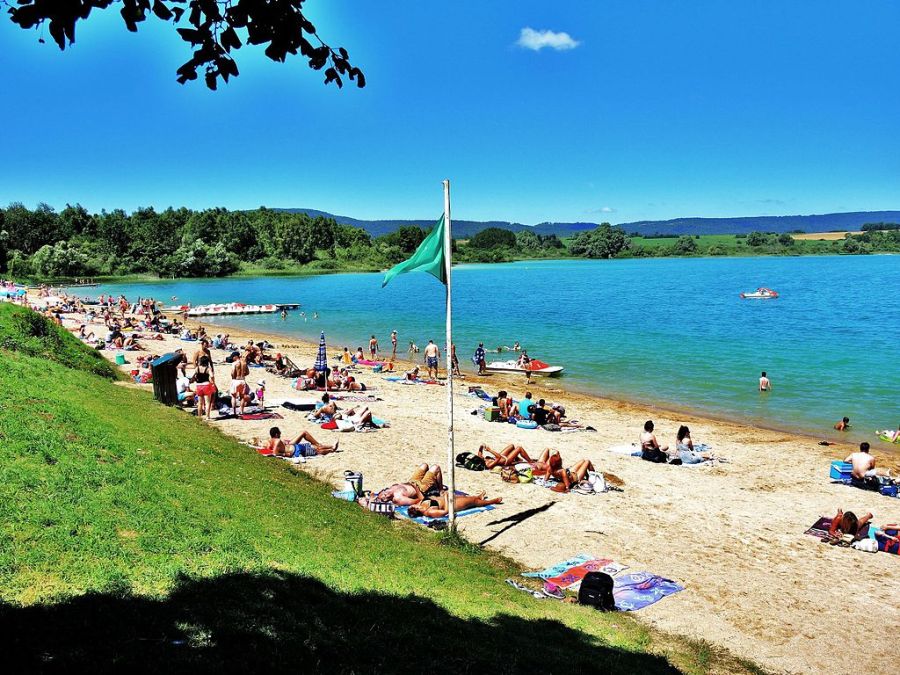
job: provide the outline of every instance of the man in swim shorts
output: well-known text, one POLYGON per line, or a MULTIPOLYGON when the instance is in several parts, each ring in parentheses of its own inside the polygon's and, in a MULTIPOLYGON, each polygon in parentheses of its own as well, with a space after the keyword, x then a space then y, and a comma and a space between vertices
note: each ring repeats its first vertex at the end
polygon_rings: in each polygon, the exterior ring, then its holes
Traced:
POLYGON ((427 492, 433 495, 439 494, 443 486, 441 466, 422 464, 414 471, 408 482, 395 484, 381 491, 371 498, 376 502, 392 502, 399 506, 406 506, 420 503, 425 497, 427 492))
POLYGON ((766 371, 762 371, 761 376, 759 379, 759 391, 771 391, 772 387, 771 381, 768 379, 766 371))
POLYGON ((308 431, 301 432, 299 436, 285 443, 281 438, 281 430, 277 427, 271 427, 270 432, 270 439, 262 449, 271 450, 274 455, 282 457, 288 457, 297 459, 327 454, 338 451, 339 443, 332 446, 324 445, 315 440, 308 431))
POLYGON ((438 362, 440 354, 439 348, 434 344, 433 340, 429 340, 429 342, 425 349, 424 355, 428 372, 428 377, 435 380, 438 376, 438 362))

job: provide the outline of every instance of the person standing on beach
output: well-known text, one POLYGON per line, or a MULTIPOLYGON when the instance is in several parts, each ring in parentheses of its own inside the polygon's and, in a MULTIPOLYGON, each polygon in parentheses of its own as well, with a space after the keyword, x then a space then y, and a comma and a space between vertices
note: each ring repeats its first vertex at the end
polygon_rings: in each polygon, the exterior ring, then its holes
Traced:
POLYGON ((440 351, 436 344, 431 339, 425 349, 424 353, 429 379, 437 379, 438 375, 438 366, 440 354, 440 351))
POLYGON ((484 375, 486 368, 486 352, 481 341, 480 342, 473 356, 473 361, 478 368, 478 375, 484 375))
POLYGON ((378 342, 374 334, 370 337, 369 346, 371 360, 375 360, 377 355, 378 349, 378 342))
POLYGON ((455 343, 451 344, 451 360, 452 374, 455 375, 461 376, 458 359, 457 357, 455 343))
POLYGON ((392 330, 391 334, 392 354, 391 361, 396 360, 396 355, 398 339, 398 335, 396 330, 392 330))
POLYGON ((767 375, 766 371, 762 371, 759 380, 759 392, 770 391, 772 388, 772 384, 767 375))

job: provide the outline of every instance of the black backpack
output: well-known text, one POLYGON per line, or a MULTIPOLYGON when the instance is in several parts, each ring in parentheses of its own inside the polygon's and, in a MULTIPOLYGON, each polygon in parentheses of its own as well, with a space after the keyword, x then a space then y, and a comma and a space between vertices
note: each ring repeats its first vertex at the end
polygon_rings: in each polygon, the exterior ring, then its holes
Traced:
POLYGON ((613 588, 614 584, 613 579, 610 575, 602 572, 590 572, 585 575, 580 585, 578 600, 580 604, 592 606, 603 611, 613 611, 616 609, 613 594, 613 588))
POLYGON ((455 459, 456 466, 470 470, 477 471, 482 471, 486 470, 486 464, 483 458, 471 452, 464 452, 457 455, 455 459))

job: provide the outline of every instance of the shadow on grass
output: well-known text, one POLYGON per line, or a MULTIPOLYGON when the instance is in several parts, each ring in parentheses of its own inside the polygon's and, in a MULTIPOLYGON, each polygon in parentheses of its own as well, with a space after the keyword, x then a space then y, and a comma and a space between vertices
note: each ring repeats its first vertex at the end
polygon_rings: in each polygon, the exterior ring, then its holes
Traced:
POLYGON ((354 594, 333 591, 315 579, 286 573, 240 574, 198 580, 182 579, 167 598, 155 599, 120 593, 94 593, 54 604, 23 607, 0 604, 0 643, 7 672, 65 671, 101 672, 110 671, 233 671, 466 673, 549 672, 673 672, 661 657, 633 653, 598 644, 588 636, 550 620, 530 620, 502 614, 487 621, 457 618, 428 599, 414 596, 398 597, 369 592, 354 594))
POLYGON ((487 523, 488 526, 498 524, 509 523, 507 526, 494 533, 478 544, 483 547, 488 543, 515 526, 526 520, 551 508, 557 502, 553 501, 539 506, 516 513, 504 518, 487 523))

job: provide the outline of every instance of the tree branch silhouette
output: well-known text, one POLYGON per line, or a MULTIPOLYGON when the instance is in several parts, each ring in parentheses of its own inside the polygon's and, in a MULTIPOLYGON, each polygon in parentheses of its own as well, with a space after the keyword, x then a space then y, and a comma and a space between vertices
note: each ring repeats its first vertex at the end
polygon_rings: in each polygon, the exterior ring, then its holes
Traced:
POLYGON ((360 89, 367 83, 362 71, 351 63, 346 48, 332 48, 320 38, 315 27, 303 12, 304 0, 17 0, 15 6, 4 0, 12 21, 24 29, 40 29, 39 42, 44 43, 43 30, 46 23, 50 35, 61 50, 74 43, 76 23, 88 19, 93 10, 105 10, 115 4, 121 6, 120 13, 128 30, 133 32, 151 15, 162 21, 178 26, 184 18, 187 25, 174 29, 193 51, 191 57, 176 70, 177 80, 181 84, 198 79, 198 71, 202 69, 206 86, 216 90, 220 79, 225 82, 239 74, 234 53, 246 44, 265 45, 264 54, 274 61, 284 62, 289 54, 305 56, 309 68, 324 72, 324 84, 334 83, 342 89, 345 79, 355 82, 360 89))

